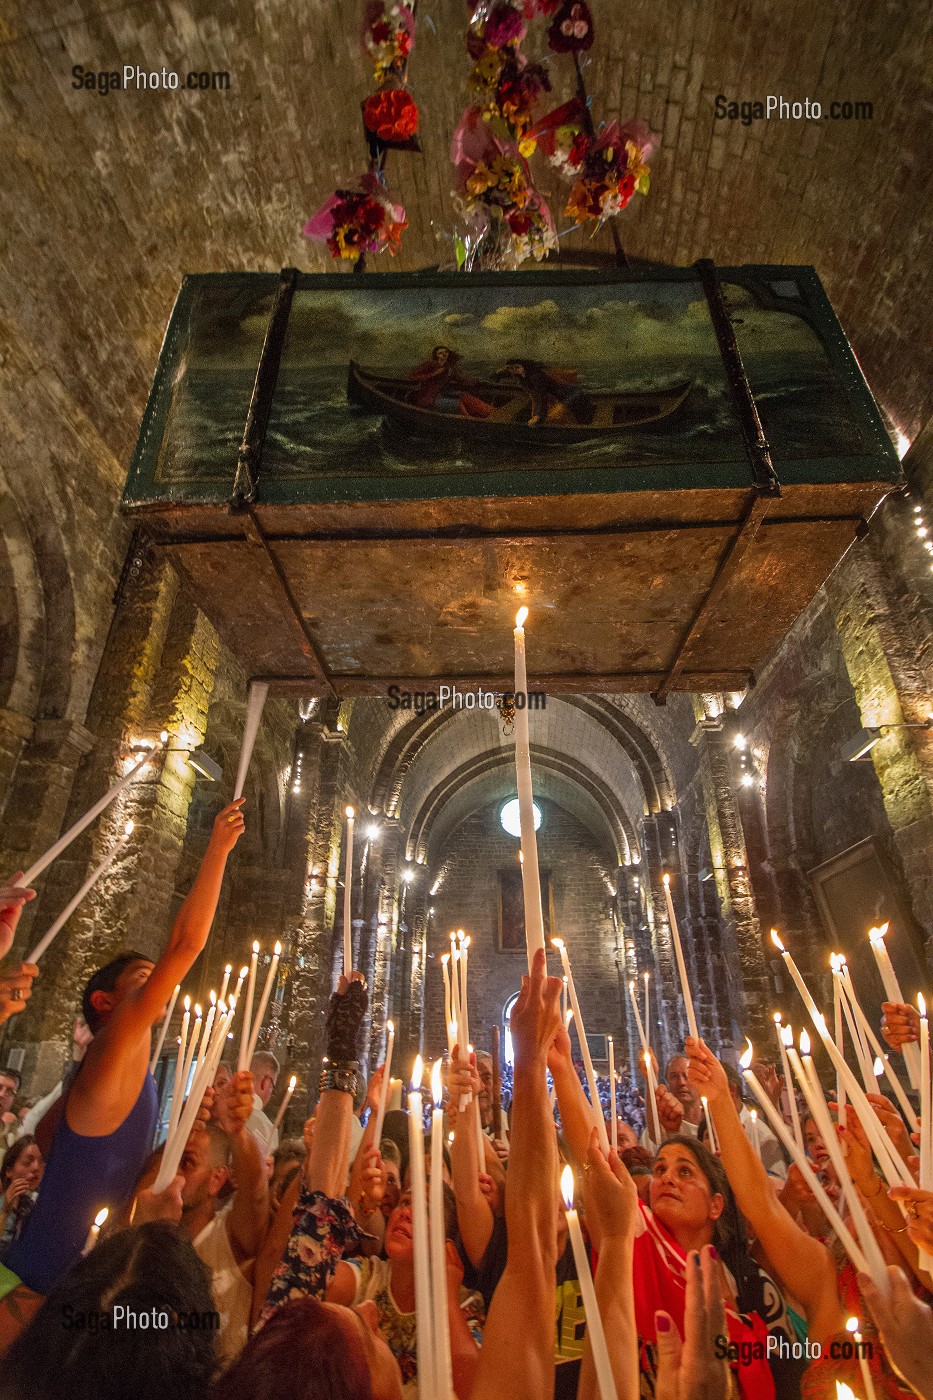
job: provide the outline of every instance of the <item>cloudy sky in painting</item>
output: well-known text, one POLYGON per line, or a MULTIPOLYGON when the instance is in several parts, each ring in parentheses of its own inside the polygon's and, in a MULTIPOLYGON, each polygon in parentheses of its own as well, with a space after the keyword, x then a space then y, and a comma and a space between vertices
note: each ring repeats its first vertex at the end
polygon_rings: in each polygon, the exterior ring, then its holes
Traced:
MULTIPOLYGON (((345 289, 302 289, 295 294, 283 359, 283 371, 343 366, 351 359, 384 372, 402 374, 428 356, 435 345, 446 344, 460 352, 468 368, 494 370, 511 358, 525 357, 581 370, 604 382, 670 366, 711 369, 718 356, 707 305, 697 282, 567 286, 457 286, 402 288, 354 287, 349 278, 345 289)), ((740 330, 744 353, 751 356, 820 353, 813 332, 796 316, 758 308, 743 288, 729 287, 730 307, 742 323, 740 330)), ((264 298, 256 313, 214 322, 216 334, 199 334, 192 359, 208 369, 256 363, 268 320, 269 301, 264 298)))

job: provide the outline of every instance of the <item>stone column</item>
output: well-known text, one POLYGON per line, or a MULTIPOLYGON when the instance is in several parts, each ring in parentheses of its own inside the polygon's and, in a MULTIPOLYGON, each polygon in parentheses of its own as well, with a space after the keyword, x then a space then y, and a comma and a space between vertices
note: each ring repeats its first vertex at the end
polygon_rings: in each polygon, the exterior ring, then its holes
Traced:
POLYGON ((4 813, 8 796, 11 792, 13 780, 22 750, 31 738, 34 730, 34 722, 26 716, 12 710, 0 709, 0 816, 4 813))
POLYGON ((745 839, 737 803, 732 768, 732 745, 720 717, 703 717, 701 708, 692 740, 698 751, 713 867, 722 914, 722 948, 727 965, 734 948, 736 974, 729 983, 733 1014, 750 1037, 763 1039, 771 1023, 771 990, 766 955, 762 940, 749 873, 745 839))
MULTIPOLYGON (((652 996, 659 1011, 660 1025, 657 1033, 650 1036, 653 1050, 662 1069, 670 1055, 681 1048, 688 1032, 668 917, 662 877, 665 872, 676 872, 676 859, 671 832, 673 815, 670 811, 643 816, 641 825, 640 842, 643 854, 641 879, 649 932, 649 954, 652 973, 652 996)), ((680 881, 675 879, 673 894, 678 898, 680 881)))

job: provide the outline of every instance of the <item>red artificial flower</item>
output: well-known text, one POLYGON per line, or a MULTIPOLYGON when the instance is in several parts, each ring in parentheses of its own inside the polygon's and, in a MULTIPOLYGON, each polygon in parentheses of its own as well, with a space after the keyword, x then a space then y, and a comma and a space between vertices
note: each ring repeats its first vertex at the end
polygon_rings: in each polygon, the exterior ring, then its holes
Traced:
POLYGON ((409 141, 417 134, 419 120, 419 111, 416 103, 404 89, 387 89, 370 95, 363 104, 364 125, 384 144, 389 144, 409 141))
POLYGON ((516 211, 506 215, 506 220, 512 232, 519 236, 527 233, 531 228, 533 224, 533 219, 530 213, 522 211, 516 211))
POLYGON ((558 11, 548 30, 548 45, 553 51, 561 53, 574 53, 587 50, 592 47, 594 39, 592 15, 586 0, 565 0, 558 11))
POLYGON ((388 24, 383 20, 375 22, 370 31, 371 36, 373 41, 378 44, 383 44, 388 42, 391 37, 392 32, 388 24))

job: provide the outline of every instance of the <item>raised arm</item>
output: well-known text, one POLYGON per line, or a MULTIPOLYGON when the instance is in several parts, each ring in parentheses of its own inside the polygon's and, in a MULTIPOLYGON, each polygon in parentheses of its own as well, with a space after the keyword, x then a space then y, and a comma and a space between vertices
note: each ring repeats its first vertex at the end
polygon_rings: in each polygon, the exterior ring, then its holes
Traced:
POLYGON ((546 977, 545 952, 539 949, 511 1014, 511 1029, 515 1053, 513 1110, 510 1145, 509 1188, 506 1194, 508 1249, 506 1269, 494 1293, 484 1335, 476 1384, 470 1400, 540 1400, 554 1393, 554 1293, 556 1286, 557 1147, 546 1084, 547 1052, 559 1029, 561 979, 546 977))
POLYGON ((256 1139, 246 1126, 253 1107, 253 1081, 249 1070, 237 1073, 224 1091, 218 1097, 216 1105, 217 1120, 227 1134, 232 1153, 232 1169, 235 1191, 227 1218, 228 1235, 235 1257, 242 1263, 258 1254, 268 1229, 269 1217, 268 1183, 263 1156, 256 1139))
POLYGON ((575 1161, 581 1168, 587 1156, 591 1131, 594 1125, 592 1110, 572 1061, 572 1046, 567 1028, 561 1023, 558 1028, 547 1054, 547 1067, 551 1073, 557 1097, 564 1137, 569 1145, 575 1161))
POLYGON ((747 1137, 729 1091, 728 1082, 723 1067, 701 1039, 687 1038, 686 1045, 691 1083, 708 1101, 720 1147, 721 1160, 738 1205, 785 1286, 800 1302, 806 1313, 811 1336, 823 1341, 844 1327, 844 1315, 839 1299, 834 1262, 826 1247, 800 1227, 773 1193, 765 1168, 747 1137))
POLYGON ((488 1247, 493 1231, 493 1213, 480 1187, 479 1176, 486 1164, 479 1160, 473 1101, 464 1115, 459 1112, 460 1095, 470 1094, 475 1102, 481 1083, 475 1069, 469 1062, 460 1059, 459 1046, 455 1046, 448 1079, 448 1115, 453 1125, 454 1138, 451 1152, 452 1184, 456 1202, 457 1218, 462 1244, 472 1265, 478 1268, 488 1247))
MULTIPOLYGON (((606 1339, 618 1400, 639 1400, 639 1341, 635 1322, 633 1266, 635 1225, 638 1208, 637 1192, 633 1181, 617 1153, 611 1151, 608 1162, 600 1150, 597 1132, 592 1130, 584 1171, 584 1199, 587 1225, 599 1256, 595 1280, 596 1299, 606 1339)), ((587 1328, 577 1400, 600 1400, 600 1392, 587 1328)))

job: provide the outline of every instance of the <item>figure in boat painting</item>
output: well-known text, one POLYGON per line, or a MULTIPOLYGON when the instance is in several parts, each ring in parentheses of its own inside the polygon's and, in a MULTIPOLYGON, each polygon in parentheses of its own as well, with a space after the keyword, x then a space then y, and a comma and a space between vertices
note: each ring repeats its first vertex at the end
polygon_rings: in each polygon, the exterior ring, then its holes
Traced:
POLYGON ((353 401, 383 413, 388 422, 409 430, 463 435, 474 440, 503 441, 519 439, 557 444, 615 435, 674 414, 688 396, 694 381, 687 380, 660 391, 586 391, 580 384, 577 369, 550 366, 533 359, 510 360, 486 379, 471 377, 461 369, 461 354, 447 345, 437 345, 428 358, 410 370, 405 377, 393 377, 350 361, 347 393, 353 401))

